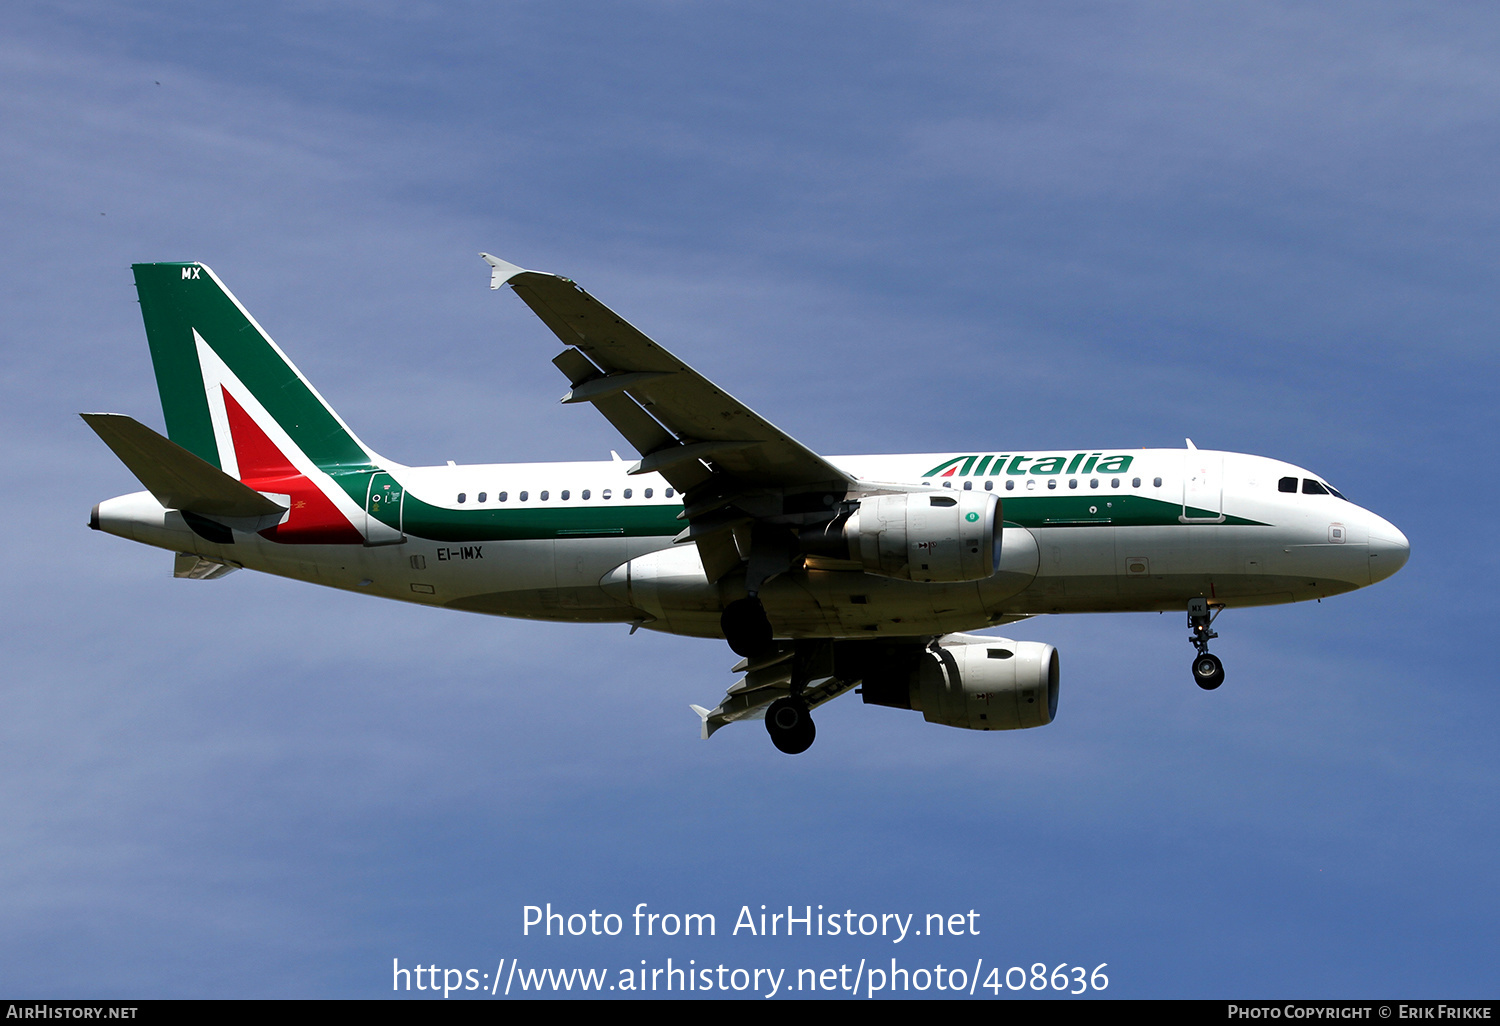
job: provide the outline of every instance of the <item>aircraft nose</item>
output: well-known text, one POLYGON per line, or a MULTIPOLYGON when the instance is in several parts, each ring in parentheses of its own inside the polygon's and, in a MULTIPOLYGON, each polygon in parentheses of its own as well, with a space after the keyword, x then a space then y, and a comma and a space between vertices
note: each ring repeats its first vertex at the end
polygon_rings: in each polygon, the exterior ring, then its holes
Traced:
POLYGON ((1384 519, 1375 516, 1369 527, 1368 545, 1369 563, 1372 583, 1388 578, 1404 566, 1409 556, 1409 541, 1401 531, 1384 519))

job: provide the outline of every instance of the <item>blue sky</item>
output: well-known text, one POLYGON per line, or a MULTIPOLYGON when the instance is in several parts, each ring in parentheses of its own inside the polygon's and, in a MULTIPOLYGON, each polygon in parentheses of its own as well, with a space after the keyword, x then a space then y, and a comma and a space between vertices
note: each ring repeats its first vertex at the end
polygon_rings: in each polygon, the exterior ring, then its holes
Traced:
POLYGON ((4 475, 10 481, 0 759, 0 987, 9 996, 357 996, 387 995, 391 960, 459 968, 701 962, 824 967, 862 958, 997 965, 1109 963, 1110 997, 1493 997, 1497 946, 1497 700, 1486 638, 1496 613, 1495 483, 1500 17, 1483 5, 1323 4, 275 4, 239 5, 9 4, 0 15, 4 475), (1211 695, 1192 686, 1181 616, 1037 618, 1007 632, 1060 647, 1064 677, 1060 718, 1045 730, 975 735, 846 698, 820 713, 818 745, 789 760, 753 725, 700 742, 688 702, 711 703, 733 679, 725 645, 613 628, 535 624, 398 606, 243 572, 213 584, 171 580, 169 555, 85 530, 90 505, 137 486, 75 413, 110 409, 161 424, 129 263, 195 259, 211 265, 367 443, 403 462, 599 459, 623 444, 591 410, 557 406, 556 342, 513 295, 490 293, 478 250, 569 276, 808 445, 827 454, 1196 444, 1279 457, 1309 467, 1407 532, 1412 562, 1381 586, 1318 604, 1227 612, 1218 625, 1229 682, 1211 695), (889 943, 722 937, 742 904, 885 912, 981 911, 981 937, 889 943), (722 935, 710 941, 522 938, 521 907, 548 902, 563 910, 715 912, 722 935))

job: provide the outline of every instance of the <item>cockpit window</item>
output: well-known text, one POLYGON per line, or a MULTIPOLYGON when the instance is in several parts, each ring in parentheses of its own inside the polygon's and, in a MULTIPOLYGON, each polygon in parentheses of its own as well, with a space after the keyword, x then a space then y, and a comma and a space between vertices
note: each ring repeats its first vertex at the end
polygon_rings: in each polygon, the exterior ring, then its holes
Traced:
POLYGON ((1298 479, 1295 477, 1281 477, 1278 483, 1278 488, 1280 492, 1287 493, 1296 493, 1298 486, 1298 479))
POLYGON ((1324 495, 1328 494, 1327 489, 1318 481, 1311 479, 1303 479, 1302 484, 1302 493, 1313 495, 1324 495))
POLYGON ((1348 501, 1345 496, 1330 484, 1325 483, 1325 487, 1328 489, 1329 493, 1345 501, 1348 501))

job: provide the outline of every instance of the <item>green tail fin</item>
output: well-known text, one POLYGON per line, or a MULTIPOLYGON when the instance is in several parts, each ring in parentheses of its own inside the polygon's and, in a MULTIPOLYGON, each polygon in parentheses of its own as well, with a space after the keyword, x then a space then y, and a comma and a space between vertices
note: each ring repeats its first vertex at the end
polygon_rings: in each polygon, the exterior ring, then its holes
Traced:
POLYGON ((316 467, 332 472, 375 467, 379 458, 365 447, 210 269, 199 263, 133 264, 133 270, 170 440, 216 467, 241 477, 235 455, 226 404, 236 411, 243 409, 264 429, 287 440, 316 467))

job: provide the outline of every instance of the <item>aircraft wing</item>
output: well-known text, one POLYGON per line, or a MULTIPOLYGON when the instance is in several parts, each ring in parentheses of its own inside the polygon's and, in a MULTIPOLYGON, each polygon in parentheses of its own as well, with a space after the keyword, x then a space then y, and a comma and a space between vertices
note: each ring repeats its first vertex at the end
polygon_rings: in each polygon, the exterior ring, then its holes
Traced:
POLYGON ((717 579, 741 561, 731 529, 766 514, 781 514, 787 494, 815 494, 841 500, 854 483, 848 476, 674 356, 566 277, 523 269, 488 254, 480 254, 493 267, 491 289, 508 284, 568 348, 553 361, 573 385, 563 403, 591 402, 642 455, 629 473, 659 473, 685 496, 688 531, 679 540, 697 542, 710 578, 717 579))
MULTIPOLYGON (((792 694, 792 679, 796 670, 793 664, 794 649, 782 645, 776 655, 753 664, 746 659, 735 667, 736 672, 745 671, 747 675, 729 688, 723 700, 712 710, 696 705, 690 706, 701 720, 701 737, 705 740, 722 727, 738 721, 763 719, 769 706, 778 699, 792 694)), ((859 676, 834 674, 826 676, 817 673, 798 693, 809 709, 814 709, 854 688, 860 681, 859 676)), ((915 644, 921 645, 926 639, 913 639, 915 644)))

